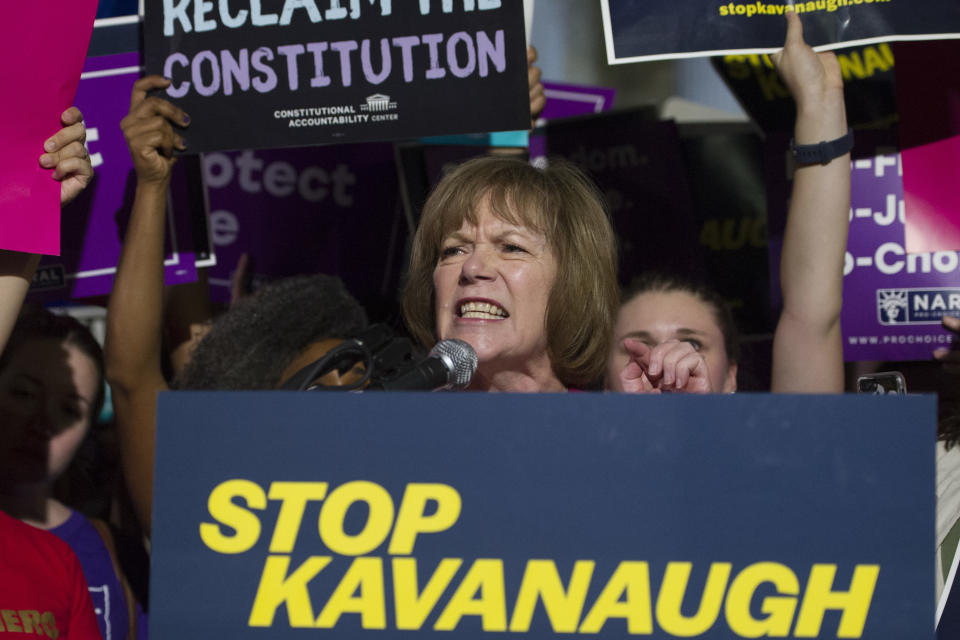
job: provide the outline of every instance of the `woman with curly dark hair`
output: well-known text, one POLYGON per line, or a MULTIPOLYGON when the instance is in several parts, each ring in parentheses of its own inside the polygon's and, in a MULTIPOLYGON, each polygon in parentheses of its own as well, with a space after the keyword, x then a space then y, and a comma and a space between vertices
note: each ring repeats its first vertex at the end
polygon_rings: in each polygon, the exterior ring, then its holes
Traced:
MULTIPOLYGON (((254 295, 241 299, 213 323, 209 331, 195 347, 188 362, 173 381, 172 388, 186 390, 241 390, 274 389, 302 366, 316 359, 345 338, 355 337, 366 325, 366 314, 338 278, 322 274, 287 278, 262 286, 254 295)), ((339 371, 330 371, 331 376, 340 376, 339 371)))

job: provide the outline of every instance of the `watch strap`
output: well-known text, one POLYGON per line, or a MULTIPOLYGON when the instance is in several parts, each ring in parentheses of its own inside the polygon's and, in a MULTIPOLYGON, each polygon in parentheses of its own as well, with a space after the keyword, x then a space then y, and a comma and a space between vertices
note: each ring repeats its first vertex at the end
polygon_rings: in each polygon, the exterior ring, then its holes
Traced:
POLYGON ((852 128, 848 128, 847 133, 842 137, 829 141, 822 141, 816 144, 800 145, 796 144, 795 139, 791 139, 790 146, 791 153, 797 162, 801 164, 827 164, 832 160, 851 151, 854 141, 852 128))

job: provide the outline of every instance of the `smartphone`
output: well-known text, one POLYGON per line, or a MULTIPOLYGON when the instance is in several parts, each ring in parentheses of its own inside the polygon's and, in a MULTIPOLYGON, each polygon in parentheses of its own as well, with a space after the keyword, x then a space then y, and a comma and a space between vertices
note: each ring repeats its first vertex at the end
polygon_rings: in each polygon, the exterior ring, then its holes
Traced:
POLYGON ((906 394, 906 386, 904 377, 901 372, 893 371, 888 372, 880 372, 868 375, 860 376, 857 380, 857 392, 864 394, 882 395, 887 394, 906 394))

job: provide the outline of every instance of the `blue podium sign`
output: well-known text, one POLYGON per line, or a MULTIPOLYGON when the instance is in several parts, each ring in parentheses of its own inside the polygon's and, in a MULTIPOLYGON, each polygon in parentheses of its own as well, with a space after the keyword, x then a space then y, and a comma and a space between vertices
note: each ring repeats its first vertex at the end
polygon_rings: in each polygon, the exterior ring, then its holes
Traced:
POLYGON ((731 638, 933 638, 934 404, 933 397, 779 396, 685 396, 448 394, 218 393, 163 393, 159 403, 151 590, 151 635, 155 638, 302 638, 318 629, 335 638, 434 637, 553 637, 557 635, 731 638))

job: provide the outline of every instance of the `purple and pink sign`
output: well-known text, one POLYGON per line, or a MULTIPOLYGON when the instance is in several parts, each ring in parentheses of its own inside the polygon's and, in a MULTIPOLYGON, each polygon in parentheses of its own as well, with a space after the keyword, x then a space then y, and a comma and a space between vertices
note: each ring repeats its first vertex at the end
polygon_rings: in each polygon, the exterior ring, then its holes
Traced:
POLYGON ((906 249, 911 252, 960 251, 960 191, 956 188, 960 180, 960 40, 897 44, 895 49, 897 102, 900 119, 899 131, 902 152, 906 231, 906 249))
POLYGON ((903 148, 902 159, 904 167, 904 185, 906 208, 906 246, 909 251, 939 251, 960 249, 960 190, 956 189, 960 181, 960 134, 948 138, 909 148, 903 148))
MULTIPOLYGON (((844 269, 842 324, 845 361, 875 360, 894 361, 931 359, 934 349, 951 345, 954 337, 940 326, 944 315, 960 315, 960 258, 957 251, 907 253, 905 245, 903 170, 900 156, 893 141, 888 145, 864 132, 859 132, 852 165, 850 226, 844 269)), ((771 234, 782 228, 786 213, 788 184, 784 167, 786 141, 771 139, 768 148, 778 150, 768 154, 768 186, 771 234)), ((771 236, 771 283, 776 288, 782 239, 771 236)))
MULTIPOLYGON (((88 58, 74 103, 83 112, 87 130, 87 144, 95 174, 94 180, 78 198, 62 211, 62 251, 59 257, 50 256, 43 259, 31 288, 31 299, 48 302, 106 295, 111 291, 136 182, 131 158, 119 122, 127 113, 132 85, 139 76, 139 57, 136 52, 88 58)), ((171 216, 168 221, 165 269, 167 285, 196 281, 195 257, 189 215, 171 216)))

